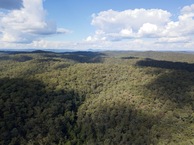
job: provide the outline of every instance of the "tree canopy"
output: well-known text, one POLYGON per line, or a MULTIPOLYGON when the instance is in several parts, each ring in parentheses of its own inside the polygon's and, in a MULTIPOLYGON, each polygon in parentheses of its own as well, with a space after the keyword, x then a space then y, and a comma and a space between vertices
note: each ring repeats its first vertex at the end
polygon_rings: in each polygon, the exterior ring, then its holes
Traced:
POLYGON ((58 53, 39 51, 33 52, 0 52, 0 59, 0 144, 5 145, 30 144, 39 145, 45 144, 62 145, 111 145, 120 144, 124 145, 153 144, 194 144, 194 74, 193 67, 194 55, 181 53, 147 52, 78 52, 58 53))

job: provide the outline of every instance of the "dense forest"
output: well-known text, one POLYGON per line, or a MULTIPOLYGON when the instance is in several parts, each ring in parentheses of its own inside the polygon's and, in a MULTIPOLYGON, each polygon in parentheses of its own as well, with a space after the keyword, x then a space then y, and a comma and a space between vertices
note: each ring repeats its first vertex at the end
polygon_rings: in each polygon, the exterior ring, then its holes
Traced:
POLYGON ((19 52, 12 52, 0 51, 0 144, 3 145, 145 145, 176 145, 180 144, 187 145, 194 144, 194 54, 189 54, 181 52, 132 52, 128 51, 124 52, 73 52, 57 53, 45 51, 19 52))

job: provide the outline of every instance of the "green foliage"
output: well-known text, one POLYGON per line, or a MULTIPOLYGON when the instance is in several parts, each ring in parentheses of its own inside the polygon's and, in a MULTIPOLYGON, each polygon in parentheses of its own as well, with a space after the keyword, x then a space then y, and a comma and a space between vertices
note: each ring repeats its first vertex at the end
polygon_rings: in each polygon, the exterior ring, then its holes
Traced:
POLYGON ((40 51, 36 51, 31 53, 0 53, 0 130, 1 134, 0 139, 0 144, 5 145, 28 144, 43 145, 41 144, 78 145, 111 145, 120 144, 125 145, 132 144, 136 145, 141 144, 193 144, 194 132, 194 77, 193 64, 190 63, 194 56, 186 54, 178 54, 176 59, 174 53, 139 52, 107 52, 103 53, 85 52, 61 53, 56 53, 40 51), (139 58, 139 57, 148 56, 153 59, 147 59, 139 58), (161 60, 153 60, 157 55, 161 60), (174 62, 179 59, 183 62, 174 62))

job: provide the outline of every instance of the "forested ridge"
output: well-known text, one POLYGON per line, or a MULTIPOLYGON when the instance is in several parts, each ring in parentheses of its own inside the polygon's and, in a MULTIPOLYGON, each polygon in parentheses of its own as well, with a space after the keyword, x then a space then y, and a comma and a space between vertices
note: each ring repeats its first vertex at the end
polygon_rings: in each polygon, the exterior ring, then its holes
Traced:
POLYGON ((26 52, 5 52, 1 51, 0 57, 0 144, 5 145, 51 145, 135 145, 176 145, 180 144, 187 145, 194 144, 194 55, 190 54, 171 52, 74 52, 58 53, 42 51, 26 52))

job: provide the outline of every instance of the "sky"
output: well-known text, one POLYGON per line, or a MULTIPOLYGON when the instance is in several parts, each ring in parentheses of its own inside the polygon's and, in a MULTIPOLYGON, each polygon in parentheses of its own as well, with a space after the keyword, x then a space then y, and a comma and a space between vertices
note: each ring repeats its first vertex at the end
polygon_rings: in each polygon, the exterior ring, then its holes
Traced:
POLYGON ((130 50, 145 51, 149 50, 158 51, 194 51, 194 0, 179 0, 173 1, 165 0, 161 1, 151 0, 112 0, 98 0, 94 1, 88 0, 59 0, 55 1, 51 0, 0 0, 0 49, 34 49, 78 50, 130 50))

